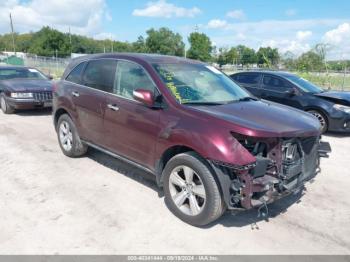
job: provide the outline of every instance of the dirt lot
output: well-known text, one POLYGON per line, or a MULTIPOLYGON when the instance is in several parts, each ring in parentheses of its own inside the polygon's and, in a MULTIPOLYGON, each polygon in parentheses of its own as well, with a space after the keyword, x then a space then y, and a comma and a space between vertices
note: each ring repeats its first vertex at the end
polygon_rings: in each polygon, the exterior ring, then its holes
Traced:
POLYGON ((101 153, 91 150, 87 157, 76 159, 69 159, 60 152, 49 112, 31 112, 12 115, 0 115, 0 254, 152 254, 261 254, 350 254, 350 137, 327 136, 323 139, 331 143, 333 150, 330 158, 322 160, 322 173, 317 176, 313 183, 308 183, 306 195, 300 196, 291 196, 270 206, 271 217, 268 222, 257 218, 256 210, 237 214, 227 214, 216 223, 206 228, 195 228, 181 222, 167 210, 160 193, 152 180, 144 174, 101 153), (259 229, 253 229, 255 221, 259 229))

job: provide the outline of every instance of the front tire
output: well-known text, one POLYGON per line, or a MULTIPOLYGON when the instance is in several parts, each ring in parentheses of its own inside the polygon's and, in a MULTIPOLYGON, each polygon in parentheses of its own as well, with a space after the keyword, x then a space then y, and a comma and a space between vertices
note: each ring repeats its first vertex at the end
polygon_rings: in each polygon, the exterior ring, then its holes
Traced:
POLYGON ((59 144, 62 151, 66 156, 71 157, 79 157, 83 155, 87 152, 87 147, 88 146, 82 143, 74 123, 73 122, 69 115, 65 114, 64 114, 59 117, 59 118, 57 126, 57 132, 59 144))
POLYGON ((1 108, 4 114, 10 114, 14 113, 15 109, 9 105, 8 104, 7 102, 4 94, 1 94, 0 98, 0 102, 1 108))
POLYGON ((194 152, 187 152, 175 156, 170 159, 163 171, 164 179, 164 186, 165 202, 172 213, 185 222, 195 226, 203 226, 212 222, 221 216, 225 209, 218 185, 210 168, 204 159, 194 152))
POLYGON ((307 112, 315 116, 319 122, 321 126, 321 130, 323 134, 324 133, 327 132, 328 128, 328 124, 326 116, 322 113, 316 110, 308 110, 307 112))

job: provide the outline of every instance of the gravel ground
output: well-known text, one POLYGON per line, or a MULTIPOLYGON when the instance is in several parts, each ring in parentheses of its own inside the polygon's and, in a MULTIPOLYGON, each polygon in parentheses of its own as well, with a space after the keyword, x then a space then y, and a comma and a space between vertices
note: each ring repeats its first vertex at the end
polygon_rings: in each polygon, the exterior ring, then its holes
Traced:
POLYGON ((93 149, 85 158, 71 159, 64 156, 59 149, 52 123, 50 112, 39 112, 35 111, 10 115, 0 114, 0 254, 7 254, 204 254, 350 254, 350 169, 348 165, 350 161, 350 136, 325 135, 323 140, 330 141, 333 151, 330 158, 322 160, 322 171, 313 182, 307 184, 307 190, 304 195, 290 196, 271 205, 269 221, 258 219, 256 210, 234 214, 227 214, 215 223, 205 228, 196 228, 183 223, 170 213, 164 203, 161 193, 150 176, 93 149))

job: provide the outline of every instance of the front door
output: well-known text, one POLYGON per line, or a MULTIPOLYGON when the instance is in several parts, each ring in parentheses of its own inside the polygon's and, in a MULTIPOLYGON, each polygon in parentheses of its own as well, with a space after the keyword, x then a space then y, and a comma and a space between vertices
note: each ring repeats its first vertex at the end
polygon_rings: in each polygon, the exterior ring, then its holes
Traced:
POLYGON ((149 108, 133 99, 133 91, 137 89, 143 89, 150 90, 156 95, 158 91, 155 85, 146 71, 139 65, 133 62, 123 61, 119 61, 117 67, 116 78, 113 91, 107 98, 107 106, 104 118, 104 125, 106 142, 106 147, 110 150, 116 153, 147 167, 151 169, 154 167, 154 154, 157 137, 160 131, 159 122, 159 110, 149 108))
POLYGON ((293 86, 287 81, 281 78, 272 75, 264 74, 262 82, 261 91, 261 98, 279 103, 293 107, 300 108, 301 106, 298 100, 298 96, 296 93, 292 93, 295 91, 293 86))

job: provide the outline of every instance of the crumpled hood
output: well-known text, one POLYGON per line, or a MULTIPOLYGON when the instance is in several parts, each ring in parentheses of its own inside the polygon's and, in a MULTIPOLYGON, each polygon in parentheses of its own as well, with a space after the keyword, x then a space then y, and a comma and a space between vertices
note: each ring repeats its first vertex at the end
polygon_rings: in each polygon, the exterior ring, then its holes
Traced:
POLYGON ((316 118, 309 114, 293 108, 262 100, 260 101, 255 101, 239 102, 216 106, 195 106, 193 108, 229 122, 231 131, 249 136, 262 137, 293 137, 316 136, 320 135, 320 125, 316 118))
POLYGON ((340 91, 328 91, 326 92, 321 93, 317 94, 314 94, 317 96, 327 98, 325 99, 329 98, 334 102, 340 101, 344 102, 341 104, 350 105, 350 92, 340 91))
POLYGON ((14 79, 12 80, 7 80, 2 82, 2 84, 6 87, 7 87, 8 91, 15 92, 33 92, 48 91, 52 91, 52 82, 48 80, 44 80, 24 79, 14 79))

